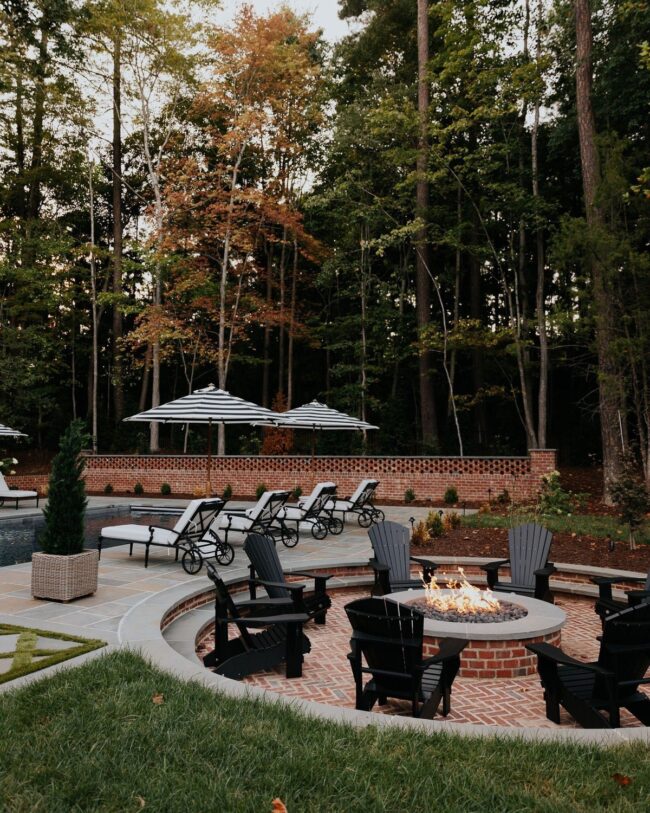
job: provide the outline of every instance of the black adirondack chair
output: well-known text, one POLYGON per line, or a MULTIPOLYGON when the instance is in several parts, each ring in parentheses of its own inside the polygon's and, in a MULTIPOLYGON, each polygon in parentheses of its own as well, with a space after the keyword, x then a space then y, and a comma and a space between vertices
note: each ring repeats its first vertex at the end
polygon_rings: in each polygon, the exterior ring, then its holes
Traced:
POLYGON ((248 535, 244 543, 244 550, 250 561, 249 591, 251 600, 257 599, 257 586, 264 587, 268 596, 272 599, 282 599, 287 605, 292 606, 295 612, 305 613, 318 624, 325 624, 327 611, 331 605, 331 601, 326 591, 326 583, 331 576, 327 574, 304 572, 295 572, 295 575, 302 576, 314 580, 314 592, 304 596, 305 584, 299 583, 287 582, 273 539, 267 536, 253 533, 248 535))
POLYGON ((374 572, 375 581, 372 590, 372 595, 382 596, 392 592, 421 588, 423 581, 429 582, 437 567, 435 563, 410 555, 410 534, 407 528, 395 522, 385 521, 372 526, 368 532, 375 557, 368 562, 374 572), (411 579, 410 562, 418 563, 422 569, 422 579, 411 579))
POLYGON ((650 599, 650 570, 646 577, 593 577, 591 581, 599 587, 599 597, 595 605, 595 610, 603 622, 611 614, 650 599), (637 582, 643 585, 643 589, 626 591, 626 601, 614 600, 612 593, 612 586, 620 581, 631 582, 637 582))
POLYGON ((311 650, 311 643, 301 630, 308 617, 305 613, 286 612, 286 602, 277 602, 275 615, 255 616, 258 602, 245 602, 239 606, 234 603, 225 585, 212 565, 208 562, 207 567, 209 576, 215 585, 215 649, 203 657, 204 666, 212 668, 217 674, 234 679, 238 679, 259 671, 272 668, 285 662, 287 678, 301 677, 302 673, 303 655, 311 650), (229 625, 237 625, 239 637, 229 639, 228 630, 229 625), (242 616, 241 609, 254 614, 242 616), (252 633, 250 629, 260 629, 252 633))
POLYGON ((345 609, 353 629, 348 656, 356 685, 356 709, 370 711, 376 702, 383 706, 389 697, 411 701, 412 716, 432 719, 442 702, 442 716, 449 714, 452 684, 460 666, 460 654, 468 642, 460 639, 442 639, 438 655, 423 659, 423 615, 413 608, 375 597, 358 599, 346 605, 345 609), (372 675, 370 679, 363 685, 364 674, 372 675))
POLYGON ((509 542, 509 559, 492 562, 481 566, 487 574, 488 587, 493 591, 511 592, 532 597, 553 603, 553 598, 550 592, 549 581, 556 568, 548 560, 553 537, 550 531, 534 523, 529 523, 510 529, 508 536, 509 542), (498 578, 499 567, 510 564, 511 582, 501 582, 498 578))
POLYGON ((650 684, 650 677, 644 677, 650 666, 650 604, 645 602, 609 615, 604 621, 598 660, 592 663, 577 661, 550 644, 531 644, 526 647, 538 656, 538 670, 544 691, 547 719, 560 724, 560 706, 564 707, 584 728, 616 728, 620 726, 620 708, 626 708, 646 726, 650 724, 650 697, 638 690, 640 685, 650 684))

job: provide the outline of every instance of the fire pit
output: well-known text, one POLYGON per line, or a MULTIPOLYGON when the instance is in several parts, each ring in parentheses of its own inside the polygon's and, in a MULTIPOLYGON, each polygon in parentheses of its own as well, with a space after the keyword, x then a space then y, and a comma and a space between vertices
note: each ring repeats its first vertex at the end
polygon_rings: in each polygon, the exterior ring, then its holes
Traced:
POLYGON ((424 587, 425 595, 423 599, 414 599, 409 603, 429 618, 441 621, 465 623, 497 623, 514 620, 525 617, 528 611, 523 606, 499 599, 490 589, 482 590, 470 584, 465 577, 463 569, 459 568, 460 579, 450 579, 447 583, 447 590, 441 589, 435 576, 424 587))
POLYGON ((416 607, 424 614, 424 653, 426 657, 437 653, 440 639, 447 637, 467 639, 469 643, 462 654, 460 676, 470 678, 511 678, 535 674, 537 660, 526 648, 526 643, 545 642, 559 647, 561 640, 561 630, 567 619, 563 610, 552 604, 512 593, 495 595, 488 590, 480 590, 468 584, 461 571, 461 576, 447 581, 448 588, 440 588, 437 583, 425 589, 405 591, 388 595, 386 599, 416 607))

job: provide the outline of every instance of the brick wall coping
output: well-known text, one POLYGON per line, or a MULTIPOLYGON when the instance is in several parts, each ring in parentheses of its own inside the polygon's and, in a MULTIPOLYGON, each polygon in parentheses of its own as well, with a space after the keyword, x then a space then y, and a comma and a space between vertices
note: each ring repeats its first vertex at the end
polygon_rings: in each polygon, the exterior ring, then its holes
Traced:
MULTIPOLYGON (((143 600, 134 606, 121 621, 118 631, 118 640, 123 647, 135 649, 159 667, 181 679, 196 682, 215 692, 243 700, 260 700, 279 704, 291 711, 310 717, 360 728, 371 727, 389 732, 396 729, 414 730, 427 734, 449 733, 464 736, 492 738, 496 737, 535 742, 571 742, 577 744, 609 747, 632 742, 650 743, 650 730, 646 727, 607 730, 563 728, 550 729, 545 727, 520 729, 508 727, 452 723, 368 713, 290 697, 228 679, 210 672, 196 661, 191 661, 173 649, 163 637, 161 630, 161 621, 173 608, 211 588, 207 577, 197 577, 196 581, 172 586, 143 600)), ((353 562, 320 560, 309 563, 309 570, 352 566, 353 562)), ((239 569, 225 575, 226 584, 236 583, 246 577, 245 569, 239 569)))
MULTIPOLYGON (((436 460, 455 460, 459 461, 478 460, 528 460, 531 455, 466 455, 462 457, 457 455, 354 455, 328 454, 326 455, 314 455, 316 459, 322 460, 330 458, 356 460, 354 461, 391 459, 436 460)), ((83 456, 90 459, 131 458, 157 459, 162 458, 181 459, 194 458, 207 460, 207 454, 180 454, 163 452, 154 454, 104 453, 93 454, 85 451, 83 456)), ((289 454, 285 455, 227 455, 220 457, 213 454, 212 458, 215 463, 222 459, 247 459, 252 458, 266 460, 286 459, 297 460, 311 460, 312 456, 308 454, 298 455, 289 454)), ((556 449, 532 449, 528 452, 556 453, 556 449)))

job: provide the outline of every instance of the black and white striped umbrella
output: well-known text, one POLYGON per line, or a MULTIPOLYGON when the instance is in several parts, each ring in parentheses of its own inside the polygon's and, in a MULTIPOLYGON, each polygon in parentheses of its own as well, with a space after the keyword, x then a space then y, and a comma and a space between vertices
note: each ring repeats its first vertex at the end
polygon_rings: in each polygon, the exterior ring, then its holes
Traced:
POLYGON ((197 423, 230 425, 239 424, 272 425, 276 423, 276 416, 272 411, 233 395, 226 391, 212 385, 172 401, 158 406, 124 419, 125 421, 154 422, 182 424, 192 424, 197 423))
POLYGON ((0 423, 0 437, 27 437, 27 435, 0 423))
POLYGON ((312 402, 277 415, 277 425, 295 429, 330 430, 355 430, 359 431, 379 429, 378 427, 364 421, 341 412, 317 401, 313 400, 312 402))

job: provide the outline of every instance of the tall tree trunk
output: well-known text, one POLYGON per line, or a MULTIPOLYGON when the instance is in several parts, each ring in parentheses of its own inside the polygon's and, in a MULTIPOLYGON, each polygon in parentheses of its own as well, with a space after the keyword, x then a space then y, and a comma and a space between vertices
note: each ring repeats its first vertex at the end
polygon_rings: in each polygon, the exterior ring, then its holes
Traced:
MULTIPOLYGON (((270 391, 270 374, 271 354, 270 350, 271 342, 271 327, 268 320, 265 319, 263 337, 263 361, 262 384, 262 405, 266 408, 270 408, 271 404, 270 391)), ((272 280, 273 258, 273 245, 267 242, 266 295, 266 303, 267 311, 270 311, 272 302, 272 280)))
POLYGON ((41 175, 42 163, 43 129, 44 124, 46 91, 45 82, 49 57, 48 51, 49 39, 46 23, 44 20, 42 24, 38 61, 36 71, 36 79, 34 100, 32 144, 32 152, 30 168, 30 179, 27 212, 28 220, 35 220, 39 214, 41 202, 41 175))
MULTIPOLYGON (((591 270, 596 343, 599 371, 598 378, 605 500, 610 503, 609 482, 620 475, 623 446, 621 427, 625 420, 620 371, 612 349, 616 338, 614 302, 609 290, 607 265, 603 256, 594 254, 591 258, 591 270)), ((601 178, 596 138, 596 129, 592 101, 592 34, 590 0, 574 0, 576 32, 576 104, 584 198, 587 223, 593 235, 605 227, 604 216, 597 202, 597 193, 601 178)))
POLYGON ((287 410, 291 409, 293 405, 294 349, 294 336, 296 304, 299 253, 298 252, 298 243, 296 238, 294 238, 293 248, 294 250, 292 279, 291 284, 289 325, 287 355, 287 410))
MULTIPOLYGON (((427 178, 429 150, 428 131, 429 97, 428 76, 429 44, 428 0, 418 0, 417 7, 418 73, 418 97, 419 133, 416 168, 417 175, 416 196, 416 214, 423 224, 416 236, 416 323, 419 331, 429 325, 431 316, 431 290, 428 236, 426 225, 429 203, 429 184, 427 178)), ((432 376, 433 368, 433 353, 421 347, 418 360, 421 420, 423 449, 429 452, 439 446, 436 410, 432 376)))
POLYGON ((279 268, 279 314, 280 312, 278 335, 278 377, 277 392, 284 393, 285 389, 285 327, 284 323, 286 292, 286 268, 287 246, 287 227, 284 226, 283 231, 282 244, 279 268))
MULTIPOLYGON (((540 363, 539 371, 537 439, 539 448, 545 449, 547 445, 549 357, 545 302, 545 264, 544 235, 539 207, 540 197, 539 183, 538 140, 540 117, 540 102, 537 98, 534 107, 534 115, 531 136, 531 166, 533 199, 535 204, 536 226, 535 230, 537 271, 535 305, 539 341, 540 363)), ((543 13, 542 1, 539 0, 537 10, 536 41, 536 62, 539 69, 541 63, 542 49, 541 33, 543 13)))
POLYGON ((151 375, 151 368, 153 351, 151 346, 149 343, 146 350, 142 376, 138 410, 141 412, 146 409, 149 395, 149 390, 151 375))
POLYGON ((89 167, 90 223, 90 265, 91 287, 92 335, 92 450, 95 455, 98 449, 98 324, 97 301, 97 283, 95 253, 95 224, 94 201, 93 167, 91 163, 89 167))
POLYGON ((114 296, 112 329, 113 335, 113 356, 114 384, 113 394, 114 408, 114 419, 117 425, 124 416, 123 368, 120 344, 123 332, 123 318, 120 304, 117 298, 122 295, 122 251, 123 239, 121 190, 122 174, 121 102, 121 37, 118 31, 114 37, 113 58, 113 114, 112 159, 113 249, 113 292, 114 296))

